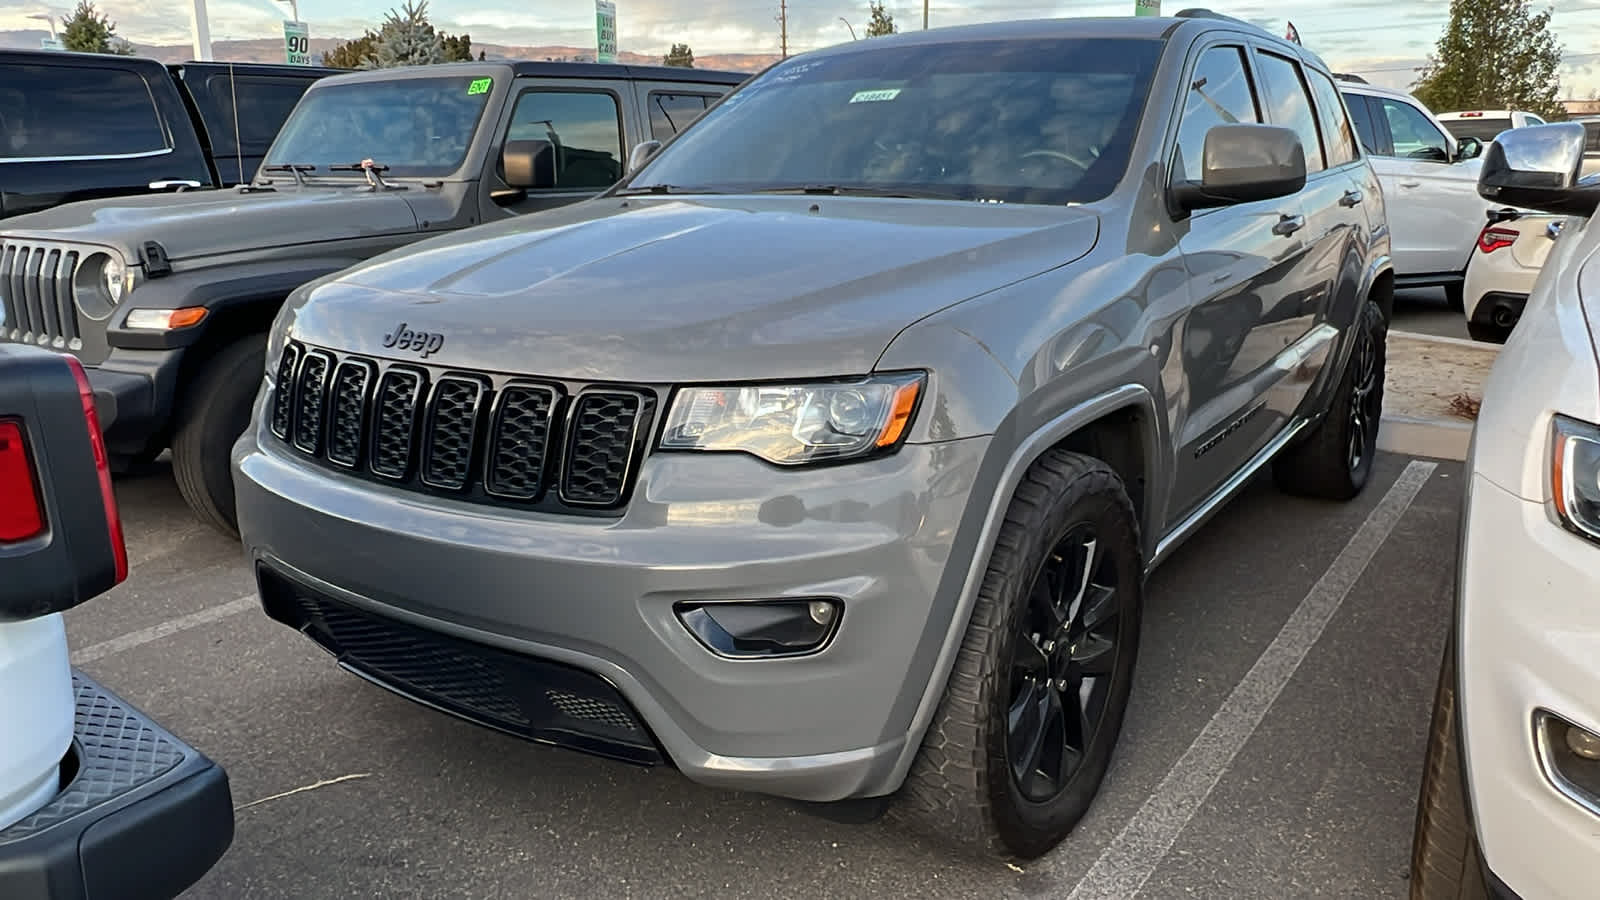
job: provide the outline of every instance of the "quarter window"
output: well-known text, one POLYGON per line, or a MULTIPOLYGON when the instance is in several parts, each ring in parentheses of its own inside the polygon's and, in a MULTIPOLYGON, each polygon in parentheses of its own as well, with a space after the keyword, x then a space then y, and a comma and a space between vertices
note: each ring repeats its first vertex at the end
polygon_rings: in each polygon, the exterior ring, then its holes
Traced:
POLYGON ((147 82, 140 74, 124 68, 7 64, 0 82, 0 160, 11 159, 80 157, 107 157, 164 151, 171 148, 163 122, 147 82))
POLYGON ((1323 170, 1326 166, 1312 105, 1298 64, 1292 60, 1270 53, 1258 54, 1262 81, 1269 98, 1270 108, 1270 120, 1275 124, 1290 128, 1298 134, 1303 145, 1308 173, 1323 170))
POLYGON ((652 137, 656 140, 665 141, 680 131, 704 110, 713 99, 700 94, 675 94, 652 92, 649 97, 652 137))
POLYGON ((530 91, 520 95, 513 112, 506 140, 549 140, 556 149, 556 190, 603 189, 615 183, 622 175, 622 140, 618 104, 613 94, 599 91, 574 92, 530 91))
POLYGON ((1174 162, 1173 181, 1200 181, 1205 135, 1216 125, 1260 122, 1255 96, 1240 47, 1224 46, 1207 49, 1198 62, 1188 87, 1180 124, 1177 158, 1174 162))
POLYGON ((1339 92, 1331 79, 1319 71, 1308 70, 1316 102, 1329 167, 1337 167, 1358 159, 1354 133, 1339 92))
POLYGON ((1439 162, 1449 162, 1448 142, 1444 134, 1421 111, 1407 103, 1390 98, 1382 98, 1381 105, 1390 128, 1393 144, 1393 155, 1397 157, 1439 162))

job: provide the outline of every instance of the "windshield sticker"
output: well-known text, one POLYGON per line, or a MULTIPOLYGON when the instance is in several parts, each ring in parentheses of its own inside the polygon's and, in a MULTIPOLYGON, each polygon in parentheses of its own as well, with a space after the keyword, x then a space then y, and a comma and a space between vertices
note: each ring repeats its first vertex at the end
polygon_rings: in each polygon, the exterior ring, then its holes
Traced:
POLYGON ((901 92, 899 88, 887 89, 857 91, 852 97, 849 103, 887 101, 892 100, 901 92))
POLYGON ((470 84, 467 93, 470 96, 484 94, 488 93, 492 85, 492 78, 476 78, 470 84))

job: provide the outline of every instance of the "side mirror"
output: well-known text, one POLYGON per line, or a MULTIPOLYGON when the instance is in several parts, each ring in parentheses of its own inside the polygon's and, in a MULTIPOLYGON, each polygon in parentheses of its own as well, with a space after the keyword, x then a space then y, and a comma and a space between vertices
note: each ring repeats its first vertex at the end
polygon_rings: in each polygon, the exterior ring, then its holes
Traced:
POLYGON ((1304 148, 1297 133, 1286 127, 1254 124, 1231 124, 1212 127, 1205 136, 1200 182, 1189 181, 1173 187, 1175 204, 1184 212, 1241 203, 1254 202, 1292 195, 1303 189, 1307 176, 1304 148))
POLYGON ((1551 125, 1527 126, 1503 132, 1488 148, 1478 182, 1479 195, 1495 203, 1559 215, 1591 216, 1600 204, 1600 188, 1580 183, 1585 137, 1583 125, 1576 123, 1560 123, 1551 125))
POLYGON ((526 189, 548 189, 557 187, 555 148, 550 141, 539 139, 529 140, 507 141, 502 151, 501 159, 505 182, 513 188, 526 189))
POLYGON ((632 150, 629 157, 628 173, 630 174, 642 167, 662 146, 662 142, 655 140, 649 140, 637 144, 632 150))
POLYGON ((1484 147, 1482 140, 1471 137, 1463 137, 1458 142, 1454 161, 1459 162, 1474 159, 1482 154, 1484 147))

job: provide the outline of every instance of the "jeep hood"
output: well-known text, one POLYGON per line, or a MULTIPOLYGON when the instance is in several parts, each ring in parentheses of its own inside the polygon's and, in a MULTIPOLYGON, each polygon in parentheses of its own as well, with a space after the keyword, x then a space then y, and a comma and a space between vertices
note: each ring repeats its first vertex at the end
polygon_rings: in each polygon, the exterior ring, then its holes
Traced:
POLYGON ((382 344, 399 326, 443 336, 428 363, 556 378, 657 383, 850 375, 869 372, 893 338, 908 325, 945 307, 1073 261, 1092 249, 1099 228, 1095 215, 1081 209, 873 198, 766 196, 738 198, 595 200, 547 213, 436 238, 374 259, 293 295, 282 318, 296 340, 393 359, 418 356, 382 344))
POLYGON ((373 193, 360 188, 313 188, 243 193, 231 188, 125 197, 72 203, 0 222, 0 235, 78 242, 119 248, 131 263, 139 260, 138 249, 147 241, 158 241, 175 264, 216 254, 418 231, 417 219, 404 197, 407 192, 373 193))

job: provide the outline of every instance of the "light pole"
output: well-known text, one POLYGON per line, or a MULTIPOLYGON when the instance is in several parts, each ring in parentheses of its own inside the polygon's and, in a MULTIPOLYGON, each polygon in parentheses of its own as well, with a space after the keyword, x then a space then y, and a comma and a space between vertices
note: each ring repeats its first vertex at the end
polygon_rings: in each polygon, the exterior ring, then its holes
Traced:
POLYGON ((846 18, 841 16, 838 20, 846 25, 850 32, 853 40, 858 40, 853 30, 853 26, 851 24, 846 18))
POLYGON ((32 19, 43 20, 49 24, 52 41, 58 40, 58 36, 55 16, 50 14, 33 14, 28 17, 32 19))
POLYGON ((195 59, 199 61, 211 61, 212 53, 206 4, 206 0, 192 0, 191 17, 192 42, 195 59))
POLYGON ((279 2, 287 2, 291 9, 291 21, 298 23, 300 22, 297 5, 297 0, 279 0, 279 2))

